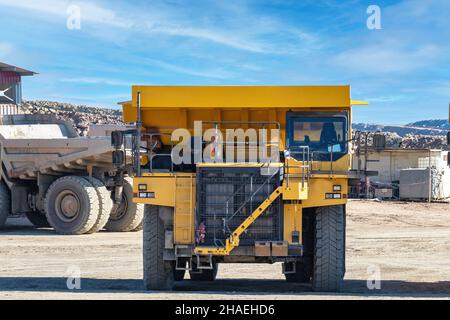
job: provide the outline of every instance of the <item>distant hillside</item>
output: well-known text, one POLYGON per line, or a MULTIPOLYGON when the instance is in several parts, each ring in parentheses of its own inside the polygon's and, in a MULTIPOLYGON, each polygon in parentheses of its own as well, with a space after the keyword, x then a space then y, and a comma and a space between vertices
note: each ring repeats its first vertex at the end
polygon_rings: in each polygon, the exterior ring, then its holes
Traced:
MULTIPOLYGON (((388 147, 397 147, 410 149, 419 148, 428 148, 449 150, 450 146, 446 144, 446 135, 449 130, 450 132, 450 124, 445 120, 422 120, 402 126, 358 123, 352 125, 353 130, 368 132, 382 132, 386 137, 386 142, 388 147)), ((369 138, 369 146, 371 143, 371 138, 369 138)))
POLYGON ((372 124, 358 123, 354 123, 352 126, 354 130, 376 132, 378 131, 383 132, 390 132, 395 133, 404 138, 407 135, 419 135, 440 136, 445 136, 450 129, 450 124, 445 120, 422 120, 424 121, 419 121, 405 125, 397 125, 399 126, 391 125, 372 124))
POLYGON ((438 119, 440 120, 425 120, 414 122, 406 125, 409 126, 414 127, 433 128, 437 129, 450 130, 450 123, 446 120, 438 119))

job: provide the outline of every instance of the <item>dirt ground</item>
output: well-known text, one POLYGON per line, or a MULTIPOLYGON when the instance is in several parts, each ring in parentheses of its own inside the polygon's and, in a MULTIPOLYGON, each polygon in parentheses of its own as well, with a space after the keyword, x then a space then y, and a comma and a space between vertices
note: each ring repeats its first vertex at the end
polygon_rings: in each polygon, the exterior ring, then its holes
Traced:
POLYGON ((56 235, 51 229, 36 229, 30 226, 24 218, 9 218, 7 230, 0 231, 0 299, 242 299, 341 299, 446 298, 450 297, 450 204, 433 204, 365 201, 350 201, 347 211, 347 269, 343 292, 336 294, 315 293, 306 285, 286 283, 281 272, 281 265, 247 264, 220 264, 217 282, 199 283, 188 280, 177 283, 175 292, 145 292, 142 285, 141 233, 111 233, 101 232, 93 235, 71 236, 56 235), (79 271, 81 275, 81 290, 68 290, 67 277, 79 271), (378 273, 381 279, 381 289, 368 290, 367 279, 378 273))

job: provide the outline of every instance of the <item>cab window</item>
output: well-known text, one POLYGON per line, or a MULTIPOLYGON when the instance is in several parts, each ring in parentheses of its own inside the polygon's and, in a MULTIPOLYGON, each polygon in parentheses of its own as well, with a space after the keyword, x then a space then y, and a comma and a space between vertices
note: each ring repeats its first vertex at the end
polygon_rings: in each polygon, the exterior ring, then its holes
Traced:
POLYGON ((337 117, 292 117, 288 118, 288 124, 287 128, 288 138, 287 144, 289 149, 294 151, 302 146, 308 146, 311 152, 314 156, 314 160, 325 161, 330 161, 332 153, 334 162, 347 153, 347 119, 344 115, 337 117))

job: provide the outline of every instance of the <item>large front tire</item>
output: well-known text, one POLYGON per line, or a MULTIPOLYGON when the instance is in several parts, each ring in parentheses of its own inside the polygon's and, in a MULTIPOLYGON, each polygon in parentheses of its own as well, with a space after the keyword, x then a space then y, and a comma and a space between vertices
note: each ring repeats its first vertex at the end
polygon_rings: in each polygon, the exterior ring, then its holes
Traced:
POLYGON ((172 261, 164 261, 165 231, 164 221, 160 218, 158 206, 145 205, 145 209, 143 229, 143 259, 144 285, 146 290, 172 290, 174 285, 174 267, 172 261))
POLYGON ((9 189, 3 181, 0 181, 0 229, 2 229, 6 223, 6 221, 8 217, 11 213, 11 193, 9 189))
POLYGON ((337 206, 317 207, 315 219, 315 238, 314 255, 313 288, 314 291, 330 292, 335 292, 340 290, 342 286, 345 270, 345 213, 344 206, 341 205, 337 206))
POLYGON ((137 230, 142 222, 144 214, 144 205, 142 204, 135 203, 132 201, 133 197, 133 185, 132 178, 129 177, 124 179, 123 189, 122 194, 122 201, 120 205, 111 212, 109 219, 105 227, 106 230, 112 232, 127 232, 137 230))
POLYGON ((46 217, 50 225, 54 228, 57 233, 71 235, 75 235, 84 234, 91 230, 97 220, 99 212, 99 201, 97 193, 93 185, 82 177, 76 176, 65 176, 52 183, 47 192, 45 199, 45 207, 46 217))

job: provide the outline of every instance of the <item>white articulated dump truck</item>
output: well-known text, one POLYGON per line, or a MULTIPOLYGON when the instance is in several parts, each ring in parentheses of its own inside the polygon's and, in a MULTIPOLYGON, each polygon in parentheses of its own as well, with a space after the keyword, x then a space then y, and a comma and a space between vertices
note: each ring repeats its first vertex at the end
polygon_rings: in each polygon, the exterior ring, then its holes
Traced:
POLYGON ((112 150, 110 136, 84 137, 78 136, 71 123, 56 119, 54 116, 42 115, 15 115, 0 117, 0 155, 1 159, 0 204, 0 229, 4 226, 8 215, 25 214, 36 227, 53 227, 56 232, 63 234, 82 234, 96 232, 104 228, 109 231, 134 231, 142 228, 143 205, 132 203, 133 193, 131 179, 116 176, 112 163, 112 150))

